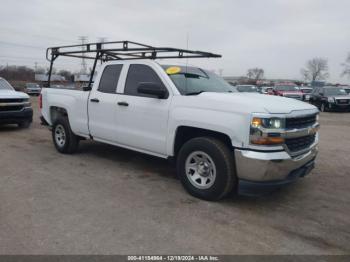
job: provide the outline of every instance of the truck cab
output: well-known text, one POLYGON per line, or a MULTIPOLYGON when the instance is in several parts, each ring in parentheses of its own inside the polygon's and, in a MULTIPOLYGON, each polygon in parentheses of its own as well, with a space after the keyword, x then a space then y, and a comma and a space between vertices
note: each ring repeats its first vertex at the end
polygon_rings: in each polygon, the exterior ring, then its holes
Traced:
POLYGON ((217 200, 236 192, 240 182, 257 184, 274 183, 279 184, 288 183, 306 175, 312 170, 317 153, 318 135, 318 110, 314 106, 298 101, 275 96, 262 96, 258 94, 237 92, 220 77, 209 71, 195 66, 165 64, 160 64, 151 59, 106 61, 101 67, 90 90, 81 91, 64 89, 44 88, 42 92, 42 116, 52 128, 52 136, 55 147, 61 153, 76 153, 80 138, 91 139, 163 158, 170 158, 175 160, 179 178, 187 191, 196 197, 207 200, 217 200))

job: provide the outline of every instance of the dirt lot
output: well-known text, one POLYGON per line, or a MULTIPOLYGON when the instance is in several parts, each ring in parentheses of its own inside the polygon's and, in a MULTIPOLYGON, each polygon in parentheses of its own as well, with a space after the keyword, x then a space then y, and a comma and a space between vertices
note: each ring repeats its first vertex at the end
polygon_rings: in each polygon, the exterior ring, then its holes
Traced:
POLYGON ((288 187, 262 197, 240 197, 215 203, 202 201, 188 195, 175 177, 175 170, 165 161, 110 146, 88 141, 82 142, 79 153, 69 156, 58 154, 51 141, 51 133, 39 124, 37 108, 35 121, 29 130, 20 130, 12 126, 0 127, 0 254, 140 254, 181 253, 204 254, 339 254, 350 253, 350 113, 325 113, 321 115, 320 152, 316 169, 307 177, 288 187))

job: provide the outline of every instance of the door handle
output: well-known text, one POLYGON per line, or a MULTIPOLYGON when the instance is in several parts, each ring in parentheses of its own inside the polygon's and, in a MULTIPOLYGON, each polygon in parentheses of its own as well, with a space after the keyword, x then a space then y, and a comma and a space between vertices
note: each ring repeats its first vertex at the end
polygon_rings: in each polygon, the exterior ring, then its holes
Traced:
POLYGON ((91 99, 90 100, 90 101, 95 103, 99 103, 99 99, 95 98, 91 99))
POLYGON ((122 102, 121 102, 116 103, 120 106, 126 106, 126 107, 130 105, 126 102, 124 101, 122 102))

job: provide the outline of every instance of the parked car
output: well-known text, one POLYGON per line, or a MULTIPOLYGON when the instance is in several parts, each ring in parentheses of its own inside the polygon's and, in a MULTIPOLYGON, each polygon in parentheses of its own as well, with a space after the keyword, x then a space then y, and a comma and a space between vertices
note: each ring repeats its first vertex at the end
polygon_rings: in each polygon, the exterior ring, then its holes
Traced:
POLYGON ((329 111, 337 110, 344 111, 348 111, 350 108, 350 95, 346 92, 344 88, 340 87, 324 86, 326 87, 318 87, 314 89, 311 95, 310 100, 311 103, 319 108, 322 112, 329 111))
POLYGON ((35 83, 26 83, 25 88, 25 92, 29 95, 38 95, 36 96, 40 95, 41 91, 41 88, 39 84, 35 83))
POLYGON ((298 100, 303 100, 303 94, 300 90, 298 86, 291 84, 284 84, 278 85, 280 84, 276 85, 275 84, 273 91, 274 95, 297 99, 298 100))
POLYGON ((28 95, 22 92, 18 92, 4 79, 0 77, 0 124, 16 124, 20 127, 24 128, 28 128, 32 122, 33 114, 33 110, 32 110, 28 95))
POLYGON ((350 94, 350 87, 349 86, 345 86, 347 87, 344 87, 344 91, 345 90, 347 94, 350 94))
POLYGON ((303 97, 302 100, 304 101, 308 101, 310 100, 310 96, 313 90, 313 88, 307 87, 300 87, 300 91, 303 93, 303 97))
POLYGON ((259 93, 259 92, 258 88, 254 85, 237 85, 236 88, 238 92, 244 92, 255 93, 259 93))
POLYGON ((273 87, 267 87, 263 86, 265 87, 261 87, 261 91, 259 91, 263 94, 273 94, 273 87))
MULTIPOLYGON (((231 86, 220 77, 209 71, 195 67, 172 65, 161 65, 152 59, 148 59, 146 54, 144 59, 134 60, 112 60, 102 64, 91 89, 77 90, 46 88, 42 90, 41 110, 43 121, 51 127, 53 144, 59 152, 67 154, 76 152, 80 139, 91 139, 167 159, 175 159, 179 178, 187 191, 194 196, 208 200, 218 200, 237 190, 239 182, 250 183, 255 185, 268 183, 278 185, 288 183, 306 175, 312 170, 317 153, 318 135, 318 109, 312 105, 295 100, 287 101, 283 98, 272 96, 259 96, 255 94, 234 92, 231 86)), ((128 52, 128 42, 123 41, 123 49, 116 49, 118 59, 123 51, 128 52)), ((189 54, 208 56, 212 54, 196 51, 189 54)), ((106 47, 110 58, 114 56, 113 49, 106 47)), ((60 48, 55 48, 54 55, 60 56, 60 48)), ((149 53, 154 54, 159 49, 151 47, 149 53)), ((61 56, 70 55, 69 51, 62 51, 61 56)), ((98 51, 102 56, 104 51, 99 45, 98 51)), ((185 57, 186 51, 181 49, 181 57, 185 57)), ((141 51, 146 52, 143 44, 141 51)), ((162 53, 165 48, 159 48, 162 53)))
POLYGON ((236 85, 236 87, 237 91, 243 93, 241 92, 246 93, 259 93, 259 91, 257 87, 253 85, 236 85))

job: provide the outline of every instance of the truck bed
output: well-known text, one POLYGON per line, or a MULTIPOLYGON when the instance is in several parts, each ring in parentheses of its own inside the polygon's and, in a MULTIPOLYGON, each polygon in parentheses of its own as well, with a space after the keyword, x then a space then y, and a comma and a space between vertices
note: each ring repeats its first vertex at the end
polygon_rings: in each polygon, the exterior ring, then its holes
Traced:
POLYGON ((73 89, 49 88, 42 88, 42 99, 43 103, 42 108, 42 115, 47 122, 52 126, 51 112, 51 108, 54 107, 62 108, 66 109, 68 115, 70 120, 75 120, 70 122, 71 128, 73 132, 79 135, 84 136, 89 136, 88 123, 87 103, 89 95, 89 91, 84 91, 73 89))

